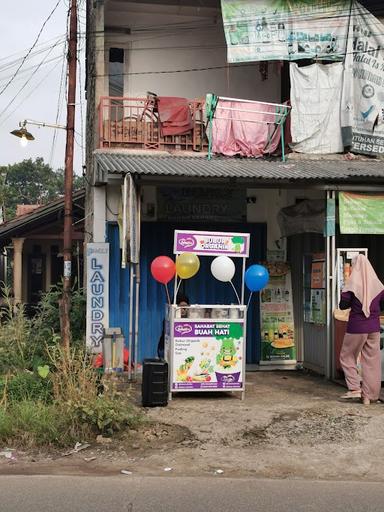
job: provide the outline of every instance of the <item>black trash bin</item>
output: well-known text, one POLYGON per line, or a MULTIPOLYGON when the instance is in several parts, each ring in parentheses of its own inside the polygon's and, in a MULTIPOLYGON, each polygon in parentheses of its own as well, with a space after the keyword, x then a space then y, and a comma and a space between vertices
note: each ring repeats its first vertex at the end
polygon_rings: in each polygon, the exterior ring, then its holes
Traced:
POLYGON ((142 391, 142 405, 145 407, 149 407, 166 406, 168 403, 168 364, 166 361, 159 359, 144 359, 143 364, 142 391))

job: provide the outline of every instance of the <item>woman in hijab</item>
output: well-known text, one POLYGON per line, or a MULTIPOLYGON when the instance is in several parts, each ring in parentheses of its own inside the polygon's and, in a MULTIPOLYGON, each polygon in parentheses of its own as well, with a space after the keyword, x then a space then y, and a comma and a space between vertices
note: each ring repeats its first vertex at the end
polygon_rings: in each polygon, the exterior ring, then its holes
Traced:
POLYGON ((380 311, 384 309, 384 286, 378 278, 369 260, 364 255, 359 254, 353 264, 351 274, 343 290, 339 307, 344 310, 350 308, 349 318, 340 356, 340 361, 348 388, 348 392, 341 397, 348 399, 361 397, 363 404, 367 405, 378 400, 381 386, 380 322, 380 311), (361 354, 362 378, 361 384, 357 366, 357 361, 361 354))

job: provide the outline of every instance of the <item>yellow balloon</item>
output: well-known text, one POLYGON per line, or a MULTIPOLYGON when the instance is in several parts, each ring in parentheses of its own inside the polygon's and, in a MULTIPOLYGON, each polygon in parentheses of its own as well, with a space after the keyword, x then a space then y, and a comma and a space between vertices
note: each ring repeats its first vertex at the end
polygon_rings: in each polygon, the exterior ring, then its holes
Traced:
POLYGON ((197 255, 193 253, 183 253, 176 257, 176 272, 178 276, 182 279, 188 279, 194 276, 198 271, 200 267, 200 263, 199 259, 197 255))

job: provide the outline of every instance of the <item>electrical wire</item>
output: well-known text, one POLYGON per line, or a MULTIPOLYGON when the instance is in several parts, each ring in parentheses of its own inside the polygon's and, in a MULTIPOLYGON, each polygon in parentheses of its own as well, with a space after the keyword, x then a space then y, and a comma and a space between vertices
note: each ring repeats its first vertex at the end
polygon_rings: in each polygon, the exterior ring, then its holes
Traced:
MULTIPOLYGON (((61 110, 64 98, 63 91, 65 95, 66 88, 67 78, 65 71, 67 44, 65 44, 62 58, 62 62, 60 78, 60 85, 59 90, 57 107, 55 120, 55 124, 59 124, 59 120, 61 115, 61 110)), ((53 134, 51 147, 49 159, 49 164, 52 168, 53 157, 57 140, 58 129, 56 127, 53 134)))
POLYGON ((56 62, 54 65, 43 77, 29 93, 23 99, 0 123, 0 126, 2 126, 26 101, 35 91, 37 89, 44 83, 49 75, 56 69, 60 62, 56 62))
POLYGON ((58 43, 55 43, 51 48, 51 49, 46 55, 27 80, 15 95, 10 101, 3 109, 0 113, 0 118, 8 109, 14 102, 22 91, 23 91, 35 74, 39 71, 40 67, 44 64, 50 54, 54 49, 56 47, 58 43))
POLYGON ((0 96, 1 96, 13 81, 16 77, 21 68, 30 55, 33 50, 36 46, 43 31, 46 25, 51 18, 61 2, 61 0, 58 0, 48 17, 47 17, 39 31, 37 36, 34 42, 22 60, 22 61, 11 78, 7 83, 0 91, 0 96))
MULTIPOLYGON (((15 59, 15 62, 18 62, 22 60, 24 55, 27 50, 28 49, 26 49, 10 54, 4 57, 0 57, 0 62, 4 61, 10 58, 10 57, 14 57, 17 55, 21 55, 21 57, 17 59, 15 59)), ((41 43, 36 45, 36 48, 40 48, 41 46, 46 45, 50 47, 52 43, 58 39, 65 39, 66 35, 65 34, 61 34, 41 43)), ((35 52, 31 52, 30 57, 34 56, 35 53, 38 53, 42 50, 38 50, 35 52)))
MULTIPOLYGON (((16 59, 16 60, 8 62, 7 61, 4 65, 0 66, 0 73, 3 73, 15 67, 19 63, 21 59, 16 59)), ((52 44, 43 47, 39 50, 37 52, 33 52, 30 56, 30 60, 31 60, 36 57, 47 51, 51 48, 52 44)), ((60 42, 60 44, 64 44, 65 42, 65 38, 55 38, 55 40, 60 42)), ((22 74, 22 73, 31 68, 24 68, 24 69, 20 71, 18 75, 22 74)), ((3 77, 3 79, 7 78, 11 78, 12 74, 7 77, 3 77)))

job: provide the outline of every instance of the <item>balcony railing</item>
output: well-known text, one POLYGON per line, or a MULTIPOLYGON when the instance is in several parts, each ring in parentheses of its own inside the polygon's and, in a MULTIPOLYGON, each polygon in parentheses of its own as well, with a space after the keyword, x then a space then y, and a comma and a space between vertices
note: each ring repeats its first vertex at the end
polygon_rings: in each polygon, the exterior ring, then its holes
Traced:
POLYGON ((162 128, 157 109, 157 96, 150 94, 145 98, 113 97, 102 97, 99 106, 99 148, 117 148, 159 150, 174 150, 207 151, 208 145, 205 134, 204 111, 205 100, 192 100, 188 102, 192 121, 192 129, 184 135, 162 135, 162 128))

